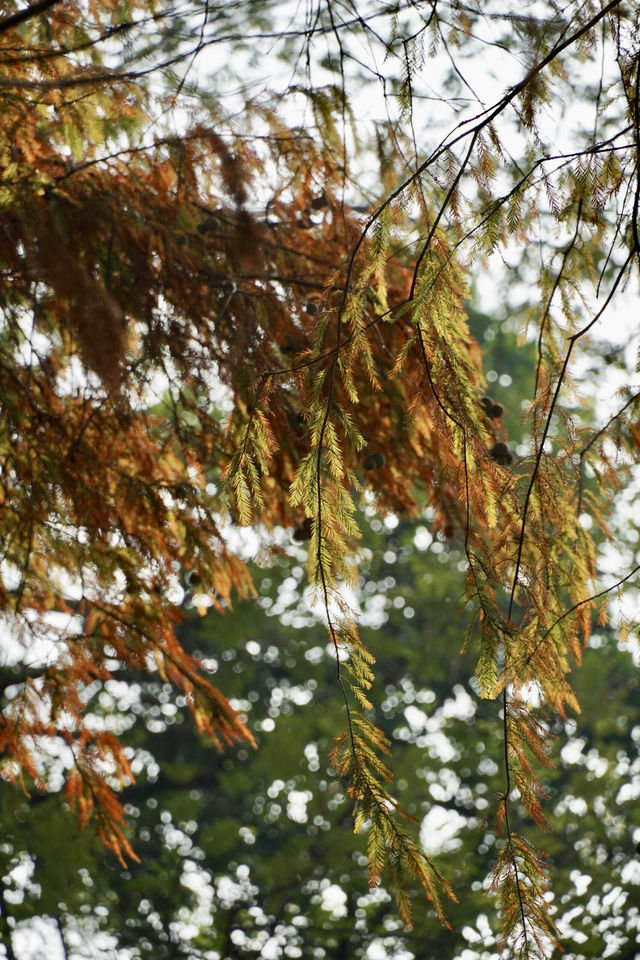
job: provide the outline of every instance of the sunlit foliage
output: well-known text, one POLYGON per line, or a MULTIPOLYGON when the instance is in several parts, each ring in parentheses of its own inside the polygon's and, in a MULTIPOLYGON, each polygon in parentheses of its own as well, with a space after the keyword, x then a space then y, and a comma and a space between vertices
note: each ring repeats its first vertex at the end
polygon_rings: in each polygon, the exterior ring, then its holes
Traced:
MULTIPOLYGON (((296 15, 287 3, 171 4, 42 1, 0 17, 0 267, 2 274, 0 485, 3 559, 0 599, 15 682, 7 684, 1 736, 4 779, 51 790, 51 750, 63 755, 66 800, 120 858, 135 858, 116 792, 133 778, 118 736, 88 719, 84 691, 121 668, 155 673, 182 692, 199 730, 219 746, 255 740, 247 723, 179 642, 180 573, 186 571, 218 613, 255 590, 246 562, 232 544, 235 527, 292 528, 297 542, 308 543, 307 577, 328 628, 347 727, 330 756, 354 803, 356 831, 366 827, 370 884, 388 876, 404 923, 412 923, 410 885, 419 883, 444 922, 451 887, 424 851, 390 781, 386 736, 375 721, 374 659, 348 606, 358 577, 358 505, 365 491, 378 511, 412 518, 428 503, 434 530, 463 544, 470 616, 466 646, 477 651, 476 679, 483 696, 502 704, 503 785, 490 814, 503 841, 495 858, 494 885, 503 909, 503 942, 516 957, 547 957, 557 937, 548 906, 545 854, 517 827, 521 812, 542 829, 546 823, 540 773, 548 763, 550 717, 580 709, 568 677, 597 618, 605 625, 610 585, 597 582, 596 555, 616 492, 631 479, 637 456, 636 398, 628 379, 615 414, 599 427, 581 406, 572 372, 613 301, 639 276, 640 27, 636 4, 543 2, 521 15, 490 5, 309 3, 296 15), (493 268, 498 255, 538 290, 520 335, 536 345, 524 443, 512 450, 500 406, 485 395, 480 344, 468 331, 467 302, 474 271, 493 268), (464 76, 465 64, 488 45, 517 66, 517 77, 488 106, 464 76), (589 124, 560 115, 583 69, 599 64, 600 84, 583 98, 589 124), (444 55, 452 66, 431 118, 421 101, 433 96, 428 65, 444 55), (360 120, 362 99, 377 90, 388 116, 360 120), (285 80, 257 87, 250 77, 284 64, 285 80), (209 62, 209 84, 198 74, 209 62)), ((632 578, 635 567, 622 572, 615 588, 632 578)))

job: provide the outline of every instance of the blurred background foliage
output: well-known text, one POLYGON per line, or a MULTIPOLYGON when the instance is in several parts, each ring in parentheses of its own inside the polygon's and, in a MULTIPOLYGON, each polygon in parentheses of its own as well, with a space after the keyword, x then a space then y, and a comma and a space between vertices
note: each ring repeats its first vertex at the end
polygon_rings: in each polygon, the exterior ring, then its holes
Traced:
MULTIPOLYGON (((382 518, 364 501, 359 593, 353 599, 377 662, 376 720, 392 742, 397 801, 420 823, 421 838, 452 883, 460 904, 449 907, 452 930, 443 929, 433 911, 416 902, 414 930, 406 931, 385 888, 367 889, 366 840, 352 834, 351 806, 327 761, 342 709, 324 624, 304 598, 306 547, 282 530, 277 546, 256 547, 253 573, 260 596, 219 614, 206 611, 196 583, 185 582, 185 619, 179 637, 245 714, 259 744, 218 752, 195 733, 184 702, 160 676, 114 672, 115 678, 85 691, 93 721, 117 732, 127 747, 137 782, 123 791, 138 862, 123 868, 89 831, 79 831, 61 796, 24 792, 5 784, 1 793, 3 898, 13 926, 11 955, 18 960, 61 957, 219 960, 297 958, 304 960, 488 960, 498 957, 498 918, 486 878, 492 867, 495 837, 487 812, 502 789, 502 726, 497 703, 479 699, 473 675, 477 653, 472 636, 465 649, 464 560, 460 531, 435 529, 427 502, 417 523, 399 515, 382 518)), ((637 675, 630 652, 608 628, 597 630, 572 678, 582 715, 553 722, 555 768, 544 774, 549 831, 544 844, 553 865, 553 902, 567 958, 635 958, 639 931, 640 772, 637 675)), ((504 407, 504 433, 518 450, 522 397, 530 395, 533 344, 517 347, 511 328, 471 309, 472 329, 485 346, 489 394, 504 407)))

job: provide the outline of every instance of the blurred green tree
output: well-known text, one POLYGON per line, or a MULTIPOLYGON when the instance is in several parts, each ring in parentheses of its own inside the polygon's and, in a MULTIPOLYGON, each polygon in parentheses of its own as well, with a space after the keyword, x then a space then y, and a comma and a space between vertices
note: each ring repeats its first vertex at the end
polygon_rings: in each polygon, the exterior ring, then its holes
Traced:
MULTIPOLYGON (((36 917, 56 920, 60 930, 48 929, 51 945, 62 935, 70 957, 123 950, 130 957, 184 958, 359 957, 483 960, 498 955, 499 923, 495 898, 488 890, 496 837, 488 812, 501 786, 501 726, 492 704, 481 699, 473 677, 474 653, 458 654, 466 623, 459 539, 432 538, 430 520, 386 526, 374 516, 367 519, 360 605, 371 638, 382 694, 377 720, 393 743, 396 797, 421 824, 421 836, 437 863, 445 864, 459 903, 451 909, 452 931, 443 929, 434 911, 415 907, 415 926, 410 932, 398 920, 392 894, 384 886, 366 891, 367 866, 360 838, 353 834, 344 789, 326 762, 341 710, 331 689, 332 661, 322 626, 304 604, 302 551, 294 543, 290 560, 273 569, 254 569, 261 601, 241 603, 220 622, 215 616, 190 619, 180 630, 188 651, 202 658, 250 721, 259 750, 235 749, 220 756, 191 727, 184 704, 176 704, 170 687, 158 679, 115 680, 93 687, 87 709, 119 729, 138 780, 123 793, 141 862, 125 868, 104 854, 88 832, 80 832, 59 797, 4 793, 5 863, 11 913, 24 933, 24 959, 30 958, 27 935, 36 917)), ((635 956, 638 932, 637 892, 640 874, 635 845, 640 837, 635 671, 610 630, 597 632, 574 681, 584 709, 578 721, 554 724, 556 768, 544 775, 551 828, 544 842, 553 866, 553 907, 568 957, 635 956)))

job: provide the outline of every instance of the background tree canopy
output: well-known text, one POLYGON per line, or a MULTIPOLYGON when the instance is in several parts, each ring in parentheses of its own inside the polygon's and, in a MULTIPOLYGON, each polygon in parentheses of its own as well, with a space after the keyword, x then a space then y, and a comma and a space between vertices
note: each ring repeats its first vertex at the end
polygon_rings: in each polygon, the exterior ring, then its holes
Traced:
POLYGON ((640 261, 640 8, 633 2, 539 2, 514 12, 496 3, 336 0, 166 3, 42 0, 0 16, 0 297, 0 494, 1 526, 3 863, 0 926, 9 960, 31 957, 38 937, 73 956, 236 957, 475 957, 634 956, 638 922, 634 826, 640 797, 631 646, 637 618, 638 365, 637 298, 640 261))

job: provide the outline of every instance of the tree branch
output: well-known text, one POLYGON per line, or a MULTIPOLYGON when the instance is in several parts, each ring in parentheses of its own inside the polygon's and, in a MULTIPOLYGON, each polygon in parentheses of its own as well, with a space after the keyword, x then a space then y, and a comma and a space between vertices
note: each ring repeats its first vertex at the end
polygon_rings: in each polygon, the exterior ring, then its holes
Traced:
POLYGON ((9 15, 0 19, 0 33, 7 31, 32 18, 40 14, 61 2, 61 0, 38 0, 38 1, 19 11, 14 14, 9 15))

